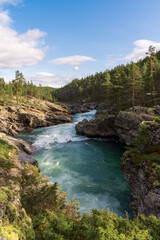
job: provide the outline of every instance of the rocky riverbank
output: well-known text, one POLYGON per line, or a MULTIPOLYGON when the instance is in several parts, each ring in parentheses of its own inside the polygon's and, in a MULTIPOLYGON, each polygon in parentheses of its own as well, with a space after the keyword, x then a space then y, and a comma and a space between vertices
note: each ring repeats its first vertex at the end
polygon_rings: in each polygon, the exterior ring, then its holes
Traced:
POLYGON ((22 140, 22 139, 13 137, 21 132, 30 131, 38 127, 44 127, 73 121, 70 113, 70 109, 64 104, 56 104, 41 100, 40 102, 36 99, 31 99, 23 99, 23 103, 18 105, 13 101, 11 106, 0 106, 0 239, 2 240, 35 239, 35 232, 33 228, 33 223, 29 213, 27 212, 27 208, 31 209, 30 203, 37 202, 35 204, 36 208, 40 202, 44 202, 49 195, 53 200, 56 196, 56 186, 53 185, 52 195, 51 192, 51 188, 46 177, 39 173, 38 162, 31 156, 36 150, 31 143, 22 140), (47 193, 47 197, 45 197, 45 190, 47 193))
POLYGON ((45 101, 39 101, 36 99, 27 99, 25 102, 18 105, 6 106, 0 106, 0 132, 3 132, 9 135, 15 136, 21 132, 30 131, 38 127, 45 127, 62 123, 72 122, 72 117, 70 113, 70 109, 66 106, 59 104, 52 103, 45 101))
POLYGON ((160 121, 158 117, 160 114, 160 106, 156 106, 152 108, 138 107, 132 108, 126 111, 121 111, 116 115, 111 114, 107 112, 100 115, 94 120, 89 120, 91 121, 84 120, 76 125, 76 130, 78 134, 84 135, 88 137, 117 137, 124 144, 130 146, 128 151, 125 152, 122 158, 122 168, 124 171, 125 176, 130 186, 132 194, 133 199, 130 205, 132 209, 134 216, 137 216, 139 214, 145 214, 146 216, 153 215, 160 217, 160 156, 159 158, 160 150, 160 121))
POLYGON ((87 136, 88 137, 111 137, 115 136, 118 137, 121 142, 126 145, 131 145, 133 141, 138 134, 140 130, 140 124, 144 121, 153 121, 155 117, 160 115, 160 106, 155 106, 154 108, 138 107, 131 108, 125 111, 120 111, 120 112, 116 114, 114 113, 112 114, 111 110, 106 109, 99 113, 95 120, 89 120, 91 121, 84 120, 76 125, 76 130, 78 134, 87 136))
MULTIPOLYGON (((49 239, 50 235, 54 240, 54 236, 58 239, 67 232, 71 232, 69 239, 82 233, 83 237, 84 225, 79 230, 78 227, 81 226, 79 213, 77 212, 78 206, 75 201, 67 201, 65 193, 60 191, 55 184, 48 183, 48 178, 39 172, 37 161, 32 158, 31 154, 36 150, 31 144, 12 136, 22 131, 30 130, 36 127, 43 126, 43 124, 38 124, 37 118, 43 122, 45 126, 66 122, 72 120, 69 109, 65 105, 57 104, 51 104, 46 102, 41 105, 35 106, 25 104, 20 106, 1 107, 0 124, 1 122, 0 142, 0 239, 4 240, 27 239, 31 240, 40 239, 49 239), (7 131, 7 127, 13 123, 13 128, 7 131), (21 123, 20 116, 24 117, 21 123), (50 113, 49 122, 47 114, 50 113), (74 232, 76 226, 78 230, 74 232), (69 227, 73 225, 73 229, 69 227)), ((104 114, 97 117, 97 119, 89 122, 83 121, 81 131, 91 137, 119 137, 122 142, 135 140, 136 134, 130 134, 136 130, 138 135, 133 147, 124 153, 122 160, 122 168, 131 188, 133 199, 131 206, 135 217, 141 212, 147 216, 154 215, 160 218, 160 121, 158 117, 155 121, 155 116, 160 114, 157 106, 155 109, 143 109, 143 113, 137 108, 136 112, 131 109, 125 112, 121 112, 117 115, 104 114), (134 131, 130 132, 129 127, 131 123, 134 131), (121 139, 122 129, 124 133, 121 139), (85 130, 82 128, 85 123, 85 130), (126 138, 129 133, 130 138, 126 138)), ((141 237, 143 234, 141 231, 142 227, 148 230, 144 233, 149 235, 148 229, 152 229, 151 234, 157 236, 159 224, 157 219, 153 217, 147 219, 143 217, 139 217, 135 219, 135 236, 137 236, 137 228, 141 237), (136 224, 140 222, 140 228, 136 224)), ((104 216, 108 216, 105 224, 108 224, 109 218, 117 219, 115 225, 113 233, 119 224, 124 224, 128 221, 128 225, 123 227, 126 231, 127 226, 131 226, 131 231, 134 226, 130 220, 117 218, 111 213, 102 210, 97 212, 97 220, 104 211, 104 216)), ((88 218, 92 217, 96 213, 92 213, 88 218)), ((88 222, 88 228, 92 227, 88 222)), ((87 214, 82 219, 86 219, 87 214)))
POLYGON ((87 112, 91 110, 97 110, 98 113, 100 113, 104 112, 110 108, 110 106, 109 108, 106 104, 102 103, 91 102, 89 103, 81 103, 83 104, 77 103, 67 103, 67 105, 70 109, 71 110, 71 114, 82 113, 87 112))

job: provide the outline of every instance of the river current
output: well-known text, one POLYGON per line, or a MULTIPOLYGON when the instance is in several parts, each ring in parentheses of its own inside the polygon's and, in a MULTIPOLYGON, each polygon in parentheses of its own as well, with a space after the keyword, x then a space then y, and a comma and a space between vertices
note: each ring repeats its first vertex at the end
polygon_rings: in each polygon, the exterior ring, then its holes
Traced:
POLYGON ((57 182, 60 187, 69 194, 68 199, 74 198, 76 201, 80 203, 80 213, 87 212, 94 208, 101 209, 105 209, 109 207, 111 211, 117 213, 119 216, 126 217, 126 211, 131 215, 129 204, 131 200, 131 196, 129 186, 124 177, 124 173, 121 169, 121 163, 120 159, 124 151, 123 146, 118 142, 114 140, 102 139, 89 139, 86 137, 76 135, 75 124, 85 118, 89 120, 95 118, 95 111, 90 111, 89 113, 75 114, 73 119, 74 123, 67 123, 45 128, 39 128, 29 133, 22 135, 23 138, 32 142, 37 147, 38 151, 33 157, 39 162, 39 167, 42 173, 48 176, 51 182, 57 182))

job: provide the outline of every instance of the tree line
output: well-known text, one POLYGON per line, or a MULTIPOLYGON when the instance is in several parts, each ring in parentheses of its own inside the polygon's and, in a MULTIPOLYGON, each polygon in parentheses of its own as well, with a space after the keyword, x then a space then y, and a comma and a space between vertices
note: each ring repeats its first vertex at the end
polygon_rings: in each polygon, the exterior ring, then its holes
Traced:
POLYGON ((52 93, 53 89, 54 88, 48 87, 42 87, 42 85, 40 83, 39 86, 34 85, 32 81, 26 81, 26 80, 21 72, 17 70, 15 73, 15 77, 13 80, 8 83, 5 82, 4 78, 0 78, 0 103, 3 105, 7 104, 13 101, 14 100, 16 100, 17 103, 20 103, 25 98, 29 98, 34 97, 38 99, 50 101, 54 101, 52 93))
POLYGON ((54 95, 59 101, 66 102, 89 102, 93 101, 100 102, 105 102, 108 104, 113 105, 119 110, 129 107, 137 105, 146 106, 151 106, 160 103, 160 51, 156 52, 154 46, 150 46, 147 53, 144 59, 140 60, 136 63, 132 62, 125 65, 120 65, 110 70, 108 70, 80 79, 75 79, 70 83, 62 88, 58 89, 54 91, 54 95))

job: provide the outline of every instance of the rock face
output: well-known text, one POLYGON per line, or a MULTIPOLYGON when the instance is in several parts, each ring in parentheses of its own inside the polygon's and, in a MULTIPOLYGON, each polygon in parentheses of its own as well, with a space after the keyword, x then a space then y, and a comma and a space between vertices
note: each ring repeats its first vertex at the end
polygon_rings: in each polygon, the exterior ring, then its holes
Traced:
POLYGON ((139 214, 144 214, 147 216, 153 215, 159 218, 160 216, 160 166, 159 162, 160 144, 160 120, 154 121, 144 121, 140 126, 145 126, 146 132, 142 140, 136 146, 138 153, 133 153, 132 148, 124 153, 122 159, 122 169, 124 170, 124 174, 130 186, 132 194, 133 199, 130 205, 135 217, 139 214))
POLYGON ((130 206, 135 217, 139 214, 143 214, 147 216, 153 215, 159 218, 160 216, 160 177, 156 171, 155 172, 155 167, 151 167, 151 165, 149 162, 145 162, 141 164, 137 165, 137 164, 130 160, 130 156, 127 156, 127 152, 126 154, 125 152, 122 158, 123 167, 125 177, 128 182, 130 186, 133 200, 132 201, 130 205, 130 206))
POLYGON ((112 110, 110 108, 102 110, 103 114, 101 114, 101 109, 96 119, 94 120, 89 120, 91 121, 84 120, 76 125, 76 130, 78 134, 84 135, 88 137, 107 137, 114 136, 118 137, 121 142, 126 145, 131 145, 133 141, 139 132, 140 128, 140 124, 144 121, 153 121, 156 116, 160 113, 160 107, 156 106, 155 108, 149 108, 151 109, 139 107, 132 108, 126 111, 121 111, 116 115, 111 113, 112 110))
POLYGON ((140 124, 144 121, 150 121, 154 120, 155 114, 157 114, 153 112, 147 113, 146 108, 141 109, 137 108, 137 110, 138 111, 131 109, 127 111, 120 111, 115 120, 114 128, 117 133, 117 135, 122 143, 127 144, 125 145, 130 145, 137 135, 139 131, 140 127, 140 124))
POLYGON ((95 119, 96 120, 91 120, 89 121, 85 119, 81 122, 78 123, 75 128, 76 128, 77 133, 81 135, 84 135, 88 137, 116 137, 116 133, 113 129, 113 128, 115 117, 114 115, 109 115, 111 116, 100 116, 95 119))
POLYGON ((57 104, 48 102, 46 101, 42 101, 38 102, 37 100, 32 99, 27 102, 29 103, 22 104, 18 106, 0 107, 0 131, 13 136, 17 135, 18 133, 26 131, 31 130, 38 127, 44 127, 73 121, 72 120, 72 116, 71 116, 68 108, 57 104))

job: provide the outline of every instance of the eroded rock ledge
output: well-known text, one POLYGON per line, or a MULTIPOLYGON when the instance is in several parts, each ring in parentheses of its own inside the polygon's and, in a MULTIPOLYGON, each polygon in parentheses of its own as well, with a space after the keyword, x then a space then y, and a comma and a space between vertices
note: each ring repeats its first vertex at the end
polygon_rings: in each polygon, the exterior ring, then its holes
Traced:
POLYGON ((27 100, 25 103, 18 105, 20 106, 0 106, 0 132, 3 132, 9 135, 15 136, 16 135, 21 132, 33 130, 35 128, 40 127, 44 127, 72 121, 72 117, 70 113, 70 111, 68 107, 63 105, 52 103, 45 101, 34 99, 29 99, 31 100, 27 100))

